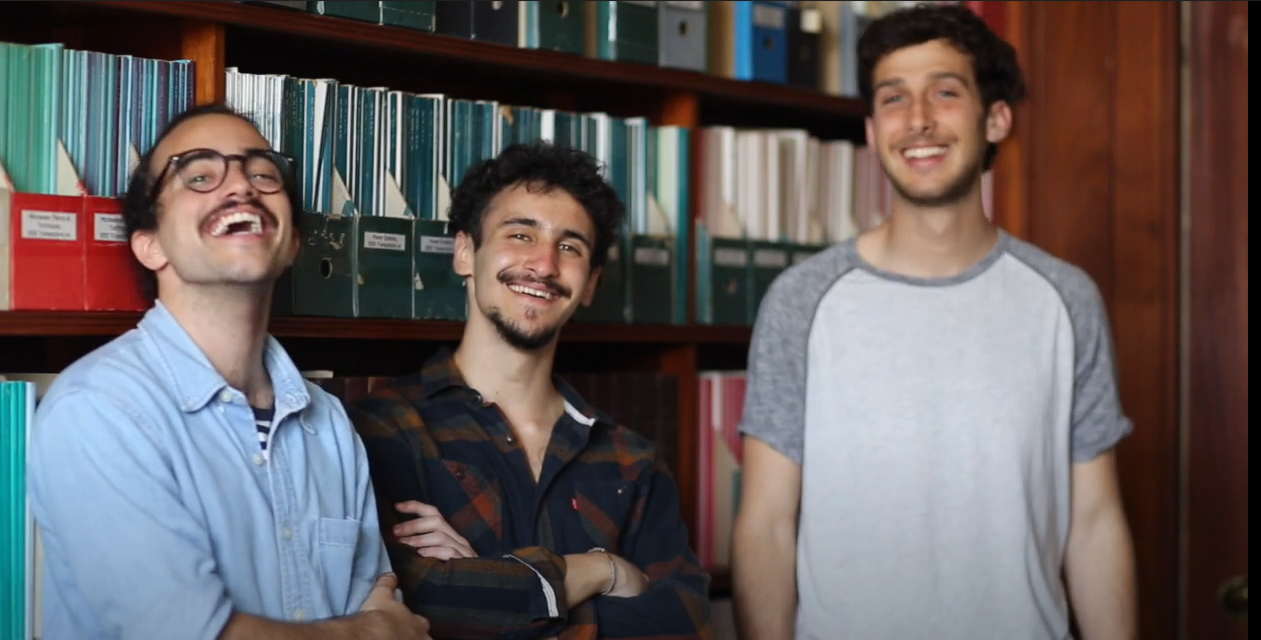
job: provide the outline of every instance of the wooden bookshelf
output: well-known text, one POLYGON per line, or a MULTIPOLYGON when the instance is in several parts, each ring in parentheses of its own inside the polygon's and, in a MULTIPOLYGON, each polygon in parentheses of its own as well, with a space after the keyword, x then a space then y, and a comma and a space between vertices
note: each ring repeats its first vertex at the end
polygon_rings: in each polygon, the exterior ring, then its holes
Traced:
MULTIPOLYGON (((334 340, 404 340, 439 342, 458 341, 464 326, 459 322, 392 319, 307 317, 278 317, 271 320, 270 331, 278 337, 324 338, 334 340)), ((728 326, 570 323, 562 330, 562 343, 597 343, 679 345, 691 344, 747 346, 751 331, 750 327, 728 326)), ((135 326, 142 314, 127 312, 0 312, 0 336, 25 337, 89 336, 115 337, 135 326)))
MULTIPOLYGON (((225 99, 224 69, 234 66, 247 73, 281 73, 301 77, 326 77, 363 86, 385 86, 403 91, 443 93, 453 98, 497 100, 509 104, 647 117, 653 125, 800 128, 820 138, 862 140, 864 107, 860 101, 800 88, 735 80, 696 72, 593 59, 570 54, 517 48, 277 8, 222 1, 77 1, 0 3, 0 39, 20 43, 60 42, 71 48, 167 59, 190 58, 196 65, 196 102, 202 104, 225 99)), ((751 331, 749 327, 685 325, 617 325, 570 323, 562 333, 557 369, 648 370, 676 376, 679 384, 679 468, 675 470, 684 515, 696 543, 698 370, 744 368, 751 331)), ((270 325, 302 369, 332 369, 340 375, 402 374, 438 345, 459 340, 461 323, 402 320, 278 317, 270 325)), ((0 353, 5 353, 6 367, 55 371, 136 325, 139 313, 0 312, 0 353)), ((720 572, 713 580, 714 595, 730 593, 730 576, 720 572)), ((694 281, 687 302, 690 318, 695 318, 694 281)), ((699 189, 691 189, 691 211, 696 216, 699 189)), ((699 184, 702 177, 694 161, 690 183, 699 184)), ((698 158, 697 136, 693 137, 692 159, 698 158)))

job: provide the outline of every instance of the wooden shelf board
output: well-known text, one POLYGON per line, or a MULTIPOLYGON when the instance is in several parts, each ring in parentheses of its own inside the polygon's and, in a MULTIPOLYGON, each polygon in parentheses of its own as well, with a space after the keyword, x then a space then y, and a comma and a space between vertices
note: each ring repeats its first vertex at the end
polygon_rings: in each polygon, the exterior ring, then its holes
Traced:
MULTIPOLYGON (((789 123, 794 116, 817 117, 859 117, 865 113, 860 100, 829 95, 817 90, 725 78, 704 73, 639 64, 595 59, 566 53, 520 48, 340 18, 233 2, 181 1, 115 1, 75 2, 101 9, 119 9, 175 18, 216 22, 234 28, 300 37, 316 43, 343 43, 421 59, 441 60, 446 64, 523 72, 563 80, 593 82, 597 84, 664 91, 684 91, 699 94, 703 102, 735 106, 784 109, 779 118, 789 123)), ((325 47, 324 54, 331 61, 337 49, 325 47)))
MULTIPOLYGON (((277 337, 327 338, 361 340, 406 340, 446 342, 459 340, 463 323, 446 321, 402 320, 359 318, 279 317, 272 320, 271 331, 277 337)), ((561 333, 562 342, 634 344, 693 344, 746 346, 751 338, 751 328, 734 326, 617 325, 586 323, 570 323, 561 333)), ((0 316, 0 336, 30 337, 83 336, 108 336, 119 335, 135 326, 140 317, 139 313, 119 312, 2 312, 0 316)))

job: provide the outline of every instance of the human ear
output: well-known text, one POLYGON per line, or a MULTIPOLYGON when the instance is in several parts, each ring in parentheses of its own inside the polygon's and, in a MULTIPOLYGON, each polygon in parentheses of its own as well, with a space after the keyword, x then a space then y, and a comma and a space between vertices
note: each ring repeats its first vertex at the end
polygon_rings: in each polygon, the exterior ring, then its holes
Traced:
POLYGON ((461 231, 457 233, 455 240, 455 248, 453 258, 453 269, 459 276, 468 277, 472 275, 473 265, 473 259, 475 251, 472 237, 466 233, 461 231))
POLYGON ((151 271, 157 272, 168 264, 169 260, 165 254, 158 239, 156 230, 143 230, 133 233, 130 243, 133 252, 139 262, 151 271))
POLYGON ((990 108, 985 120, 986 140, 990 143, 997 144, 1006 138, 1010 133, 1013 121, 1011 107, 1004 101, 996 101, 990 108))

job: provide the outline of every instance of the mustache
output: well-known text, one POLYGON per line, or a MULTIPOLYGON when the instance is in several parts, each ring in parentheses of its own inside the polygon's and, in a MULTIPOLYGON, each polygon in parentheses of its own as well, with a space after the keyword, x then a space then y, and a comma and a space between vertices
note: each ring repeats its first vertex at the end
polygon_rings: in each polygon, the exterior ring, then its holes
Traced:
POLYGON ((507 270, 499 272, 497 279, 504 284, 530 284, 544 289, 553 294, 568 298, 571 296, 571 290, 553 279, 542 279, 526 274, 517 274, 507 270))
POLYGON ((210 221, 227 212, 243 206, 247 206, 259 212, 264 219, 273 226, 278 226, 278 217, 257 197, 246 199, 230 199, 218 206, 206 215, 203 219, 202 226, 205 227, 210 221))

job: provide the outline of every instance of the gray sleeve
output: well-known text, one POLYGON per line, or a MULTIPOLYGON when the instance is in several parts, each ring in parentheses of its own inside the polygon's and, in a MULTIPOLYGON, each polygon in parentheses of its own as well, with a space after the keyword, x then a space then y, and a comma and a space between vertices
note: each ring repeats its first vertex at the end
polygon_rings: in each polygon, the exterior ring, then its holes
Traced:
POLYGON ((1112 338, 1106 307, 1096 283, 1084 270, 1023 241, 1013 240, 1010 249, 1013 254, 1047 279, 1058 292, 1069 314, 1074 337, 1074 381, 1071 423, 1071 455, 1074 463, 1088 462, 1112 448, 1134 428, 1124 413, 1119 398, 1112 338))
POLYGON ((805 427, 808 342, 814 315, 823 294, 844 270, 838 252, 834 249, 820 254, 786 272, 774 281, 762 300, 754 326, 746 374, 746 397, 739 429, 741 433, 761 440, 797 464, 802 465, 805 427))
POLYGON ((1073 462, 1077 463, 1089 461, 1112 448, 1133 429, 1132 423, 1124 413, 1119 399, 1114 352, 1109 320, 1103 299, 1094 281, 1084 272, 1074 269, 1073 277, 1062 278, 1060 291, 1069 310, 1075 338, 1074 383, 1071 442, 1073 462))

